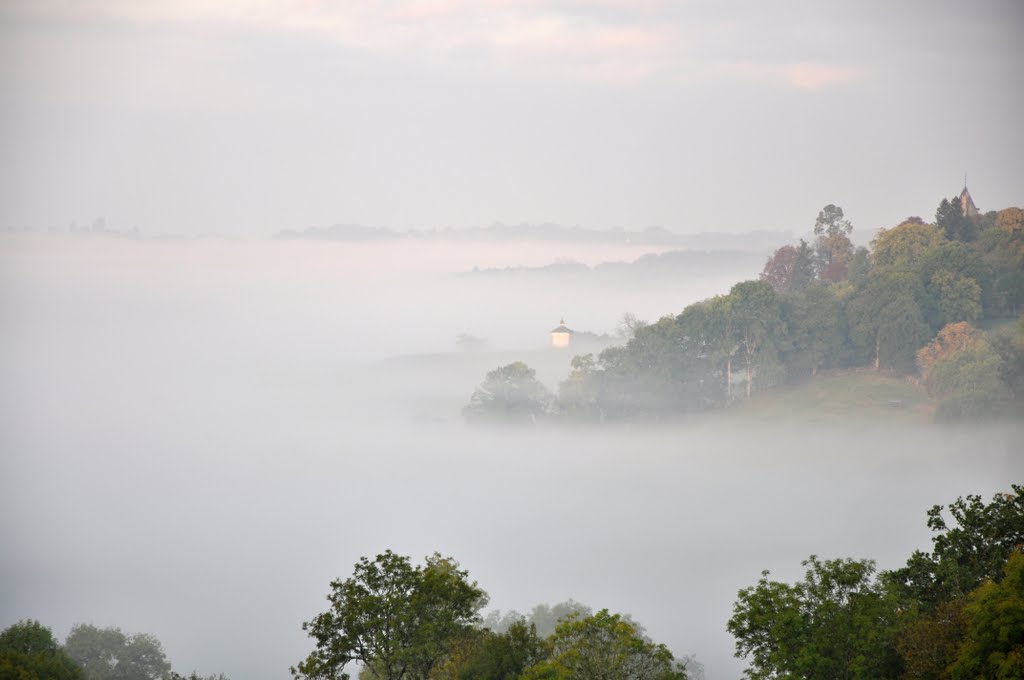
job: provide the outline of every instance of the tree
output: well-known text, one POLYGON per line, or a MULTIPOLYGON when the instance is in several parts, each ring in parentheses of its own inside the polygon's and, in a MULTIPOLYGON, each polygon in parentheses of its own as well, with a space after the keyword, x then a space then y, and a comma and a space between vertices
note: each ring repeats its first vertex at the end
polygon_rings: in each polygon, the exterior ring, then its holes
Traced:
POLYGON ((844 213, 842 208, 830 203, 824 207, 819 213, 815 221, 814 232, 815 236, 833 236, 839 234, 847 235, 851 233, 853 228, 852 224, 844 218, 844 213))
POLYGON ((796 300, 793 312, 794 320, 794 343, 796 351, 803 359, 803 363, 812 375, 816 375, 819 368, 834 362, 841 353, 843 345, 842 318, 840 301, 832 287, 820 283, 810 287, 796 300))
POLYGON ((886 368, 909 372, 913 370, 916 351, 929 340, 932 332, 926 323, 919 300, 925 297, 923 289, 916 277, 906 272, 883 270, 872 274, 865 286, 857 291, 846 308, 850 337, 856 347, 867 356, 871 356, 876 370, 886 368))
POLYGON ((540 661, 544 654, 543 646, 534 626, 520 620, 512 623, 505 632, 499 633, 489 630, 473 630, 466 635, 463 641, 432 675, 430 680, 517 680, 526 668, 540 661))
POLYGON ((986 579, 1001 580, 1003 575, 1002 567, 1017 545, 1024 545, 1024 485, 1012 484, 1010 493, 996 494, 990 503, 984 503, 980 496, 974 495, 958 498, 947 507, 953 522, 949 523, 943 513, 946 507, 936 504, 927 513, 927 525, 934 532, 932 553, 915 551, 903 568, 884 573, 884 577, 899 589, 902 601, 918 604, 929 611, 939 603, 963 597, 976 588, 986 579))
POLYGON ((314 680, 347 680, 346 665, 355 661, 372 667, 379 680, 427 680, 432 670, 447 656, 455 641, 480 619, 478 614, 488 597, 457 563, 436 553, 422 566, 412 564, 409 558, 387 551, 373 560, 363 557, 356 563, 352 578, 331 581, 330 608, 302 626, 316 642, 316 649, 292 671, 293 677, 314 680))
POLYGON ((78 624, 72 628, 65 642, 65 652, 82 667, 86 680, 154 680, 164 677, 171 669, 160 642, 154 636, 143 634, 127 635, 118 628, 101 629, 88 624, 78 624))
POLYGON ((1024 677, 1024 556, 1018 548, 1011 555, 1004 566, 1004 578, 999 582, 987 581, 970 594, 963 611, 966 627, 965 638, 958 650, 957 657, 950 669, 953 680, 972 680, 976 678, 990 678, 994 680, 1014 680, 1024 677))
POLYGON ((943 327, 932 341, 918 351, 917 356, 917 363, 926 384, 935 365, 939 362, 948 360, 960 352, 975 348, 984 342, 984 333, 966 322, 951 323, 943 327))
POLYGON ((928 283, 927 289, 933 298, 938 317, 938 326, 964 321, 974 323, 982 317, 981 288, 974 279, 947 271, 939 271, 934 274, 928 283))
POLYGON ((813 555, 802 563, 807 568, 804 580, 791 584, 769 580, 766 570, 756 585, 740 591, 727 627, 736 639, 736 657, 751 659, 744 676, 753 680, 765 680, 774 678, 873 679, 897 677, 899 663, 893 642, 897 605, 874 578, 874 561, 842 559, 821 561, 813 555))
POLYGON ((83 676, 82 671, 63 650, 50 630, 35 620, 22 620, 0 632, 0 677, 4 680, 81 680, 83 676))
POLYGON ((755 373, 763 383, 771 384, 771 376, 781 368, 777 356, 788 340, 780 301, 774 290, 765 281, 747 281, 735 285, 730 291, 729 296, 732 325, 746 372, 746 397, 751 396, 755 373))
POLYGON ((532 666, 520 677, 524 680, 686 680, 685 670, 678 665, 668 648, 647 639, 637 625, 616 614, 610 614, 606 608, 589 617, 572 616, 560 623, 546 643, 549 658, 532 666))
POLYGON ((486 376, 483 382, 472 394, 469 403, 462 411, 469 421, 535 422, 537 418, 547 413, 552 400, 551 394, 536 378, 536 371, 522 362, 515 362, 490 371, 486 376))
POLYGON ((958 648, 964 635, 963 609, 965 600, 958 598, 947 602, 941 602, 931 611, 923 612, 914 606, 908 607, 902 615, 896 639, 896 646, 903 663, 902 680, 948 680, 949 676, 947 669, 955 659, 958 648))
POLYGON ((973 241, 977 235, 977 228, 971 218, 963 214, 959 196, 948 199, 942 199, 936 211, 936 224, 943 232, 948 240, 955 241, 973 241))
POLYGON ((812 283, 815 277, 815 272, 813 251, 802 238, 798 246, 787 245, 780 248, 768 259, 762 272, 760 278, 770 284, 775 291, 780 294, 790 294, 802 291, 812 283))
POLYGON ((875 267, 895 269, 906 272, 914 270, 931 250, 946 241, 940 229, 932 225, 910 222, 906 222, 890 229, 880 229, 872 243, 872 255, 875 267))
POLYGON ((846 280, 848 272, 848 266, 854 250, 848 235, 852 232, 853 226, 844 216, 843 209, 830 203, 821 210, 815 222, 814 231, 816 236, 815 247, 818 276, 822 281, 835 282, 846 280))

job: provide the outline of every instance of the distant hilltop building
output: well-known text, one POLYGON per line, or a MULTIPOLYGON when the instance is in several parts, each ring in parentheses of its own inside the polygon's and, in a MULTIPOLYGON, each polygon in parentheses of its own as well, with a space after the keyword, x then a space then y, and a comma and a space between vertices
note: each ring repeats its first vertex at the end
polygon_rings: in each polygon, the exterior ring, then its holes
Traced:
POLYGON ((966 176, 965 179, 964 188, 959 197, 962 216, 969 217, 976 217, 979 215, 979 211, 974 202, 966 185, 966 176))
POLYGON ((551 340, 551 348, 569 348, 573 332, 572 330, 565 326, 564 318, 560 320, 560 325, 550 331, 551 340))

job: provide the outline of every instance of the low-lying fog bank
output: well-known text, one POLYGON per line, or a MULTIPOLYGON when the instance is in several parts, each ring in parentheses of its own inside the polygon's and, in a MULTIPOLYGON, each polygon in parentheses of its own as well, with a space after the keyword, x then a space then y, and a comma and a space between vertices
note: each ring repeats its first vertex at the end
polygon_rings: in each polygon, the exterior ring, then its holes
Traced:
MULTIPOLYGON (((928 542, 925 509, 967 493, 990 495, 1023 478, 1020 425, 957 429, 932 425, 891 427, 858 420, 814 428, 796 418, 772 424, 725 417, 661 427, 486 429, 466 427, 457 413, 484 371, 512 357, 528 360, 553 389, 570 357, 541 350, 564 302, 557 291, 512 286, 480 289, 458 277, 384 274, 400 254, 394 250, 318 251, 319 244, 146 245, 143 252, 5 247, 0 252, 0 453, 0 629, 21 618, 36 617, 62 637, 76 621, 157 635, 177 668, 225 673, 235 680, 276 680, 311 649, 300 624, 322 610, 329 580, 350 574, 354 560, 389 548, 418 559, 436 550, 456 557, 492 596, 491 607, 519 610, 572 597, 591 606, 629 612, 677 653, 696 653, 714 680, 737 677, 740 668, 725 627, 737 589, 754 583, 763 568, 786 580, 802 574, 799 562, 810 554, 877 558, 881 568, 895 567, 928 542), (477 323, 500 346, 535 349, 463 355, 438 354, 477 323)), ((647 299, 642 286, 614 293, 576 291, 596 330, 608 330, 625 308, 646 316, 675 312, 703 294, 699 285, 647 299)))

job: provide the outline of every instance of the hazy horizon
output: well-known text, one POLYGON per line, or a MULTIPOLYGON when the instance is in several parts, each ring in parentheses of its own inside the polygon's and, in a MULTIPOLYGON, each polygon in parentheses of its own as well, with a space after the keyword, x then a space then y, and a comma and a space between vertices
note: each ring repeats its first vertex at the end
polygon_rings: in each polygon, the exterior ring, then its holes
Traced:
POLYGON ((269 235, 282 229, 350 223, 406 229, 548 222, 597 228, 658 226, 678 232, 809 229, 822 205, 836 203, 865 232, 894 225, 911 213, 930 219, 939 200, 960 191, 964 173, 981 210, 1024 204, 1024 178, 1018 160, 1024 152, 1016 112, 1024 108, 1021 74, 1024 46, 1015 34, 1024 16, 1019 1, 866 3, 843 6, 804 2, 776 8, 745 0, 729 3, 601 0, 595 3, 442 0, 426 3, 225 2, 13 0, 0 8, 0 225, 44 229, 105 218, 112 227, 158 233, 269 235))

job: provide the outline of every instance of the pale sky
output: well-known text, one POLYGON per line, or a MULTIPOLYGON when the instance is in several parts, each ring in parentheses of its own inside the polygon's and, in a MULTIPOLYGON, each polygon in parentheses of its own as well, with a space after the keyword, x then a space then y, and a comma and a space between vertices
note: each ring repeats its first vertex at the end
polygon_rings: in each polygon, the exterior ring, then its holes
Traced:
POLYGON ((959 192, 964 172, 981 211, 1024 204, 1024 4, 1018 0, 788 3, 637 0, 412 0, 328 2, 324 0, 4 0, 0 5, 0 227, 87 226, 99 215, 114 229, 138 226, 146 234, 215 232, 237 236, 267 237, 280 229, 350 223, 398 228, 467 227, 493 223, 550 222, 596 228, 660 226, 680 232, 785 229, 805 233, 825 203, 842 205, 858 230, 892 226, 911 213, 930 219, 940 198, 959 192))

